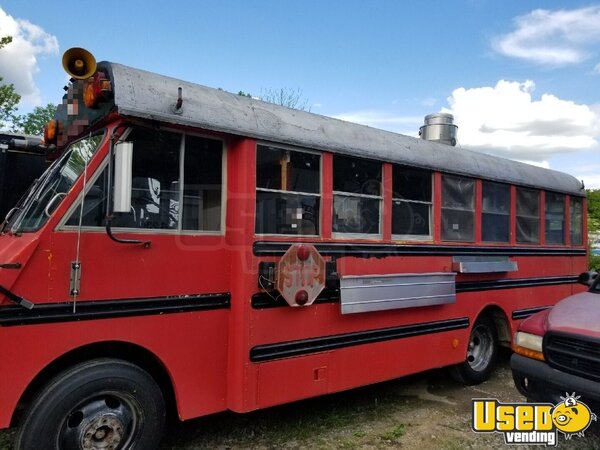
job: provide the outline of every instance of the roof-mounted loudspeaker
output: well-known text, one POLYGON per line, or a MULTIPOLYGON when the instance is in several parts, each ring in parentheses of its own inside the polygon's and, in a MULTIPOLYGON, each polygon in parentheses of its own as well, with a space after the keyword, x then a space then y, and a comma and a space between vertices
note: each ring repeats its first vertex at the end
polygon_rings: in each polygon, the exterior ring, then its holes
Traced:
POLYGON ((96 71, 96 61, 93 55, 88 51, 82 48, 75 47, 68 50, 64 53, 62 60, 62 64, 65 71, 74 79, 86 79, 92 76, 96 71))

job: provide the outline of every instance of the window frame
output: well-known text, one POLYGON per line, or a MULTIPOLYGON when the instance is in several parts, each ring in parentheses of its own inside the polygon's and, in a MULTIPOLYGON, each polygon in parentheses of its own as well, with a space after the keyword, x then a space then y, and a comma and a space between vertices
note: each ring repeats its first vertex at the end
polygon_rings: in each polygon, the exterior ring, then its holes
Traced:
MULTIPOLYGON (((185 158, 185 137, 192 136, 221 142, 221 203, 220 226, 219 230, 182 230, 182 208, 179 212, 179 217, 177 229, 161 229, 126 227, 111 226, 111 230, 122 233, 140 234, 210 236, 224 236, 227 206, 227 144, 225 139, 200 132, 188 132, 168 127, 159 127, 158 131, 170 132, 181 135, 179 169, 180 183, 179 202, 183 208, 185 158)), ((59 221, 55 231, 66 232, 71 232, 79 230, 79 226, 66 224, 73 214, 77 213, 81 205, 82 198, 88 193, 109 164, 110 152, 99 165, 93 176, 88 179, 84 187, 59 221)), ((106 233, 105 226, 81 226, 81 231, 89 233, 106 233)), ((142 125, 135 125, 129 127, 120 139, 126 141, 134 126, 142 128, 149 128, 142 125)))
MULTIPOLYGON (((391 164, 392 182, 392 187, 394 181, 394 168, 407 168, 411 170, 417 170, 429 173, 431 189, 430 202, 422 201, 401 199, 394 197, 394 190, 392 189, 391 199, 390 224, 392 232, 391 236, 392 240, 432 241, 434 234, 434 217, 435 179, 435 170, 421 168, 394 163, 391 164), (422 204, 429 205, 429 222, 428 226, 429 230, 429 235, 399 234, 393 234, 393 220, 394 216, 393 211, 395 201, 399 201, 407 203, 422 204)), ((382 177, 382 185, 383 183, 383 175, 382 177)))
POLYGON ((255 179, 254 188, 255 197, 254 204, 254 220, 253 225, 254 231, 254 235, 258 237, 293 237, 297 238, 308 237, 321 237, 323 234, 323 224, 322 220, 323 210, 323 152, 312 149, 308 149, 264 141, 256 141, 255 150, 255 154, 254 173, 256 173, 258 161, 258 152, 260 146, 267 147, 273 147, 281 150, 292 151, 302 153, 317 155, 319 156, 319 193, 311 193, 299 191, 290 191, 267 188, 259 188, 255 179), (256 193, 260 191, 281 194, 293 194, 305 196, 315 197, 319 199, 319 212, 317 221, 319 232, 316 234, 294 234, 272 233, 257 233, 256 229, 257 207, 257 197, 256 193))
POLYGON ((384 200, 385 173, 384 166, 384 162, 380 160, 364 158, 359 157, 333 153, 332 164, 332 184, 331 207, 331 231, 333 239, 350 239, 373 240, 383 240, 384 200), (367 194, 361 194, 342 191, 337 191, 333 189, 333 180, 334 160, 336 156, 338 157, 354 159, 363 161, 374 162, 380 165, 381 178, 380 185, 380 195, 378 196, 367 194), (378 228, 378 233, 365 233, 339 232, 333 230, 333 223, 335 199, 336 195, 338 196, 370 199, 379 201, 378 228))

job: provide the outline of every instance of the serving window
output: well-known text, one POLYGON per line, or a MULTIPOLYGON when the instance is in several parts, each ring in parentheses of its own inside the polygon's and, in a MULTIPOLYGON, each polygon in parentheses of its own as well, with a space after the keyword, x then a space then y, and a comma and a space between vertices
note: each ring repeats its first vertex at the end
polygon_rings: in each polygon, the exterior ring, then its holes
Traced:
POLYGON ((266 145, 258 145, 257 150, 256 178, 257 182, 256 195, 256 217, 255 230, 257 234, 312 235, 319 235, 320 200, 321 190, 321 154, 297 151, 266 145))
POLYGON ((441 231, 441 239, 447 241, 474 241, 474 219, 475 213, 474 209, 475 199, 475 180, 462 177, 442 175, 442 197, 441 214, 442 218, 441 231))
POLYGON ((333 219, 332 224, 334 233, 339 233, 363 235, 381 235, 382 171, 382 164, 378 162, 349 157, 334 155, 333 160, 333 219))
POLYGON ((431 238, 432 198, 432 176, 430 171, 393 165, 392 172, 393 198, 392 203, 392 234, 397 237, 408 238, 431 238))

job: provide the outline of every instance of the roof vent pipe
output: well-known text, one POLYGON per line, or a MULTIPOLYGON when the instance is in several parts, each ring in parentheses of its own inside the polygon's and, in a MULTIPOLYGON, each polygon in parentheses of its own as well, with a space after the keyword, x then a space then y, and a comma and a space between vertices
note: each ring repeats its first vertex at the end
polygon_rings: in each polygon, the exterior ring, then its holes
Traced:
POLYGON ((423 139, 432 141, 448 145, 455 146, 456 144, 457 126, 453 123, 454 119, 453 115, 448 113, 435 113, 425 116, 424 120, 425 124, 419 128, 419 136, 423 139))

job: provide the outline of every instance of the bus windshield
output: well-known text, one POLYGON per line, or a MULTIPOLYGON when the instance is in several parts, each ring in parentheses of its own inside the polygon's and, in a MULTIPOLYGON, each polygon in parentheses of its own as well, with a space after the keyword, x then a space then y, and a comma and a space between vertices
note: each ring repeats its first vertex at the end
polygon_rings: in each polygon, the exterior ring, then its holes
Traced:
POLYGON ((67 148, 62 157, 52 164, 36 185, 23 200, 22 204, 18 206, 18 211, 6 226, 12 233, 31 232, 37 231, 47 220, 68 192, 82 172, 87 164, 98 148, 103 138, 103 134, 97 134, 82 139, 72 144, 67 148))

